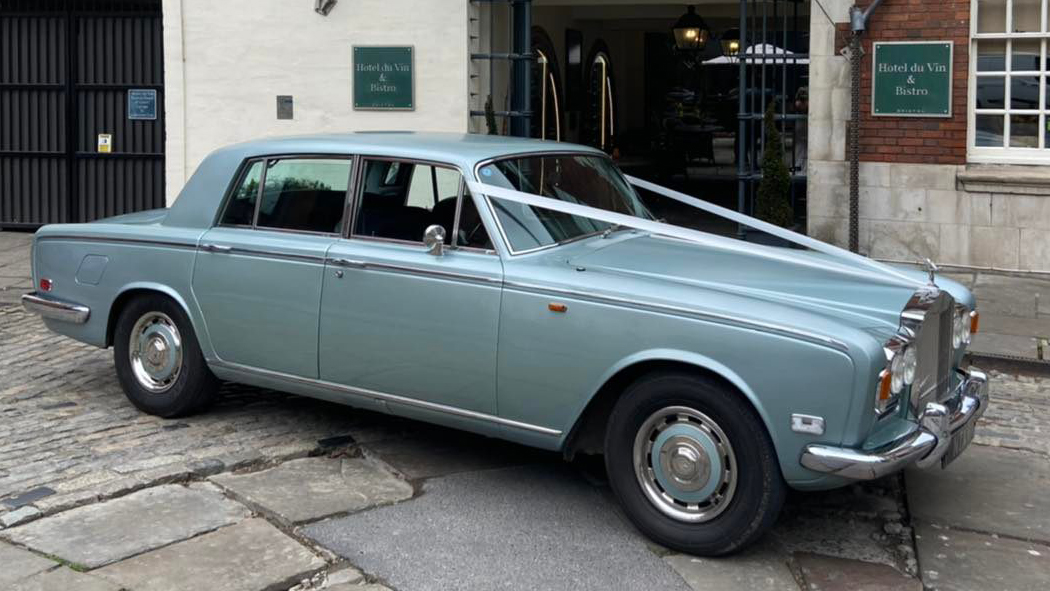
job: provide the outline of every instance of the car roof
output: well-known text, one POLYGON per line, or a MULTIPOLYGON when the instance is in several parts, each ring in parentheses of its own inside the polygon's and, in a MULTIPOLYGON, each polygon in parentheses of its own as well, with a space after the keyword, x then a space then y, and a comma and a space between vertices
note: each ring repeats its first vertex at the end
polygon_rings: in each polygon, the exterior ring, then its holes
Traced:
POLYGON ((227 149, 241 151, 245 157, 285 154, 321 153, 338 153, 418 159, 453 164, 469 172, 477 163, 502 156, 553 151, 562 152, 602 153, 590 147, 567 143, 515 137, 441 132, 385 131, 361 131, 346 133, 320 134, 259 139, 231 146, 227 149))
POLYGON ((480 162, 504 156, 541 153, 563 152, 603 155, 601 151, 581 145, 524 138, 457 133, 394 131, 366 131, 358 132, 266 138, 234 144, 214 151, 201 162, 170 208, 162 225, 192 228, 207 228, 212 225, 223 196, 240 166, 247 159, 261 156, 338 154, 345 155, 380 156, 429 161, 453 165, 471 175, 475 166, 480 162))

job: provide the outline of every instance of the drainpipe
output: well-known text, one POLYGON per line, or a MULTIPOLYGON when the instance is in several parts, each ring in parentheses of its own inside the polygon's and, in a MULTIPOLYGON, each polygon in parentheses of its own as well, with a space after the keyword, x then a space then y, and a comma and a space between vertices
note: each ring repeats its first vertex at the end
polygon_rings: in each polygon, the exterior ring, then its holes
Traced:
POLYGON ((871 13, 881 4, 882 0, 873 0, 865 10, 855 5, 851 7, 849 12, 851 32, 849 47, 851 71, 851 117, 849 125, 848 155, 849 163, 849 250, 856 253, 859 249, 859 223, 858 219, 859 201, 860 114, 861 61, 862 53, 861 37, 866 28, 867 21, 871 13))

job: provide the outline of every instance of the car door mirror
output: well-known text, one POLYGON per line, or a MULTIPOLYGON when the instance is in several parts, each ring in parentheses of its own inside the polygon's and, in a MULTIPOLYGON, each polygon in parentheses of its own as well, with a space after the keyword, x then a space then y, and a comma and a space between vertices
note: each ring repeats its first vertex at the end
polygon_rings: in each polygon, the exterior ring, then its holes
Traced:
POLYGON ((427 227, 424 233, 423 241, 428 253, 437 256, 443 255, 444 251, 444 242, 446 235, 445 230, 442 226, 434 224, 427 227))

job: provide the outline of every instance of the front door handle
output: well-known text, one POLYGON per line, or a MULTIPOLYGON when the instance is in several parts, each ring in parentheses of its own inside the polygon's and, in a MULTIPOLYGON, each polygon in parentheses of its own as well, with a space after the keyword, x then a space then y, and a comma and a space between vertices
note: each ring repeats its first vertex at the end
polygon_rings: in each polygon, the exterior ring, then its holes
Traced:
POLYGON ((344 258, 333 258, 328 261, 334 265, 343 267, 364 268, 366 267, 366 263, 364 261, 348 259, 344 258))
POLYGON ((229 253, 234 249, 230 246, 224 246, 210 243, 206 243, 201 245, 201 249, 208 252, 221 253, 229 253))

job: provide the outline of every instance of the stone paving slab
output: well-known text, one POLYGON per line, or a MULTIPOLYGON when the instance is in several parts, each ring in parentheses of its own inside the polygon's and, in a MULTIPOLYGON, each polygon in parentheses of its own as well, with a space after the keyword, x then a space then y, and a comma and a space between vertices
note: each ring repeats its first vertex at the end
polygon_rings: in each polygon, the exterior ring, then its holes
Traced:
POLYGON ((588 484, 568 466, 553 464, 465 473, 429 480, 423 486, 423 494, 410 502, 374 509, 342 518, 315 523, 303 529, 309 537, 340 554, 367 573, 378 577, 399 591, 495 589, 645 589, 688 590, 685 584, 661 559, 649 551, 645 541, 634 529, 619 519, 613 503, 588 484))
POLYGON ((1019 541, 1003 537, 939 528, 919 521, 916 528, 916 541, 921 561, 921 573, 923 582, 929 591, 966 591, 1033 590, 1050 588, 1050 546, 1019 541))
POLYGON ((204 535, 131 558, 95 571, 99 576, 135 591, 176 591, 190 589, 199 589, 211 591, 254 591, 287 589, 317 570, 325 567, 325 562, 304 546, 283 533, 263 519, 254 518, 204 535))
POLYGON ((1037 353, 1036 349, 1037 345, 1036 337, 1030 336, 1019 336, 1007 334, 1000 334, 983 331, 973 336, 968 351, 974 355, 1002 355, 1034 359, 1037 353))
POLYGON ((210 479, 237 497, 269 513, 290 524, 302 523, 337 514, 344 514, 411 498, 413 490, 411 485, 369 461, 359 458, 336 458, 315 457, 289 461, 271 469, 245 474, 220 474, 210 479))
POLYGON ((982 315, 989 314, 1037 317, 1037 305, 1044 304, 1043 300, 1050 298, 1050 278, 1043 276, 1021 277, 997 274, 979 273, 972 288, 978 300, 978 305, 982 315))
POLYGON ((147 489, 110 501, 75 509, 4 531, 2 536, 39 552, 57 556, 69 562, 91 568, 95 568, 233 523, 248 516, 250 512, 243 505, 227 499, 213 485, 198 483, 187 486, 167 485, 147 489))
POLYGON ((365 452, 378 457, 411 480, 424 479, 464 472, 514 466, 540 462, 548 462, 556 455, 476 435, 442 429, 426 431, 422 434, 405 438, 380 440, 362 445, 365 452))
POLYGON ((794 557, 803 577, 806 590, 815 591, 923 591, 922 583, 918 579, 907 576, 889 566, 808 553, 798 553, 794 557))
POLYGON ((664 557, 665 561, 679 574, 694 591, 723 591, 733 589, 756 591, 798 591, 799 587, 788 564, 789 556, 773 544, 765 543, 734 556, 713 559, 677 554, 664 557))
POLYGON ((1046 493, 1050 488, 1050 463, 1044 457, 975 444, 945 470, 909 470, 906 474, 909 505, 913 518, 924 522, 989 533, 1005 534, 1016 538, 1037 540, 1050 543, 1050 497, 1046 493))
POLYGON ((79 573, 65 567, 34 575, 18 582, 7 588, 7 591, 123 591, 120 586, 104 579, 99 578, 91 574, 79 573))
POLYGON ((16 581, 56 567, 58 563, 39 556, 23 549, 0 541, 0 588, 4 588, 16 581))

